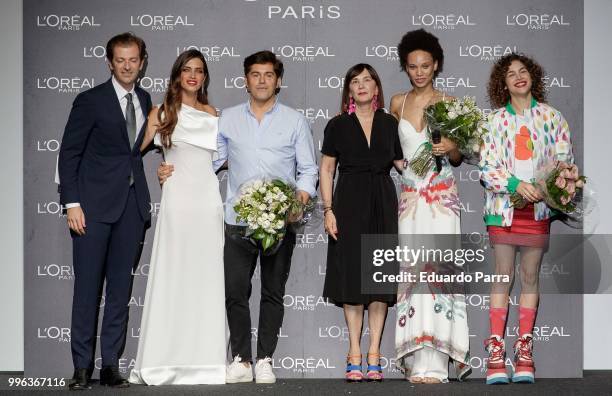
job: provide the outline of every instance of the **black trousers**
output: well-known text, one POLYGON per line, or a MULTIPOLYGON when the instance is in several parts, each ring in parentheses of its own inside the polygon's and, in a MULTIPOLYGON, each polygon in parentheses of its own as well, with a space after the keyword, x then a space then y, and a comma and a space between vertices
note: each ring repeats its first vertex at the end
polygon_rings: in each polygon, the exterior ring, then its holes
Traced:
POLYGON ((261 294, 257 349, 257 359, 272 357, 277 345, 279 330, 282 324, 284 313, 283 299, 285 292, 285 286, 289 275, 292 255, 295 244, 295 234, 288 231, 276 254, 266 256, 244 236, 245 227, 236 226, 225 224, 225 233, 224 262, 225 274, 226 309, 230 333, 230 343, 233 357, 239 355, 243 362, 252 361, 251 344, 251 320, 249 304, 252 289, 251 280, 256 267, 258 257, 260 258, 261 280, 261 294))

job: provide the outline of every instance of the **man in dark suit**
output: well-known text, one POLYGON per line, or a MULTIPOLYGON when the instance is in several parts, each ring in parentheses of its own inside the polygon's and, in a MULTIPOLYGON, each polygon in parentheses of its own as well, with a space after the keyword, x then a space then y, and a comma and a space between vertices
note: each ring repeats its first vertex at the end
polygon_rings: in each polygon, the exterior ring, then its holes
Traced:
POLYGON ((150 198, 143 167, 140 147, 146 125, 146 118, 151 108, 151 96, 135 84, 144 64, 146 49, 144 41, 130 33, 123 33, 112 38, 107 44, 106 55, 112 75, 108 81, 78 95, 75 100, 63 136, 59 155, 60 201, 67 209, 67 220, 73 242, 74 290, 72 310, 71 343, 75 372, 70 386, 71 390, 90 389, 89 380, 94 367, 98 307, 103 284, 106 279, 104 315, 100 336, 102 363, 100 383, 107 386, 128 387, 128 382, 119 375, 118 364, 125 344, 132 279, 132 269, 137 265, 146 228, 150 222, 150 198))

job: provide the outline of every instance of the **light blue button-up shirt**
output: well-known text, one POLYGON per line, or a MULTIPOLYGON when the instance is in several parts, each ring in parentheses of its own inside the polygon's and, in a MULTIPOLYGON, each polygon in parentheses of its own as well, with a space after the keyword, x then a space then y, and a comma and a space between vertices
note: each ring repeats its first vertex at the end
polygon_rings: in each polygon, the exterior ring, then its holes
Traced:
POLYGON ((251 110, 249 102, 223 110, 219 121, 218 146, 218 158, 213 165, 216 171, 228 160, 228 180, 225 207, 225 222, 234 225, 244 224, 237 222, 233 207, 242 184, 248 181, 264 178, 277 178, 295 184, 298 190, 303 190, 313 198, 316 194, 316 184, 318 176, 312 134, 306 118, 299 112, 276 101, 274 105, 264 116, 260 124, 251 110))

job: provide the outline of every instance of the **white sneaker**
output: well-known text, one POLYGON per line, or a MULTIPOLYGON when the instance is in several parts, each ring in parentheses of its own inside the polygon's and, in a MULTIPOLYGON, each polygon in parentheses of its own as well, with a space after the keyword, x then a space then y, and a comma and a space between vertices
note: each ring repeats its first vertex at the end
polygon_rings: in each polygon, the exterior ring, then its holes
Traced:
POLYGON ((256 383, 276 383, 276 378, 273 372, 271 363, 272 359, 270 357, 266 357, 263 359, 258 360, 255 366, 255 373, 256 383))
POLYGON ((226 383, 230 383, 253 382, 253 376, 252 369, 251 365, 245 366, 241 361, 242 359, 238 356, 236 356, 233 361, 226 369, 226 383))

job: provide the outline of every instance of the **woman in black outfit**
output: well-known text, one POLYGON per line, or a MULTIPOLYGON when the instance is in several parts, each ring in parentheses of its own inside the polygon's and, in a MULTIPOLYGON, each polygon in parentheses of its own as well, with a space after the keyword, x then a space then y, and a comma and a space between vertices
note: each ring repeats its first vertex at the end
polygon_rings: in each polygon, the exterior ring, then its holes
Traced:
MULTIPOLYGON (((323 295, 344 309, 350 340, 346 374, 346 381, 361 381, 365 378, 362 372, 360 343, 363 321, 364 307, 369 313, 370 345, 368 351, 366 380, 382 381, 382 370, 380 364, 380 343, 388 307, 396 304, 395 288, 376 294, 366 294, 362 290, 362 275, 370 276, 369 270, 374 268, 371 264, 362 271, 361 254, 361 235, 366 234, 387 234, 396 236, 398 231, 397 198, 395 187, 389 173, 394 164, 398 170, 403 169, 403 156, 399 140, 397 120, 383 110, 384 102, 381 82, 375 70, 368 64, 358 64, 349 69, 345 77, 342 99, 342 113, 328 122, 325 131, 320 169, 320 188, 324 205, 325 229, 329 236, 326 276, 323 295), (332 200, 333 181, 337 164, 339 176, 332 200)), ((395 265, 391 263, 386 266, 387 271, 395 265)))

